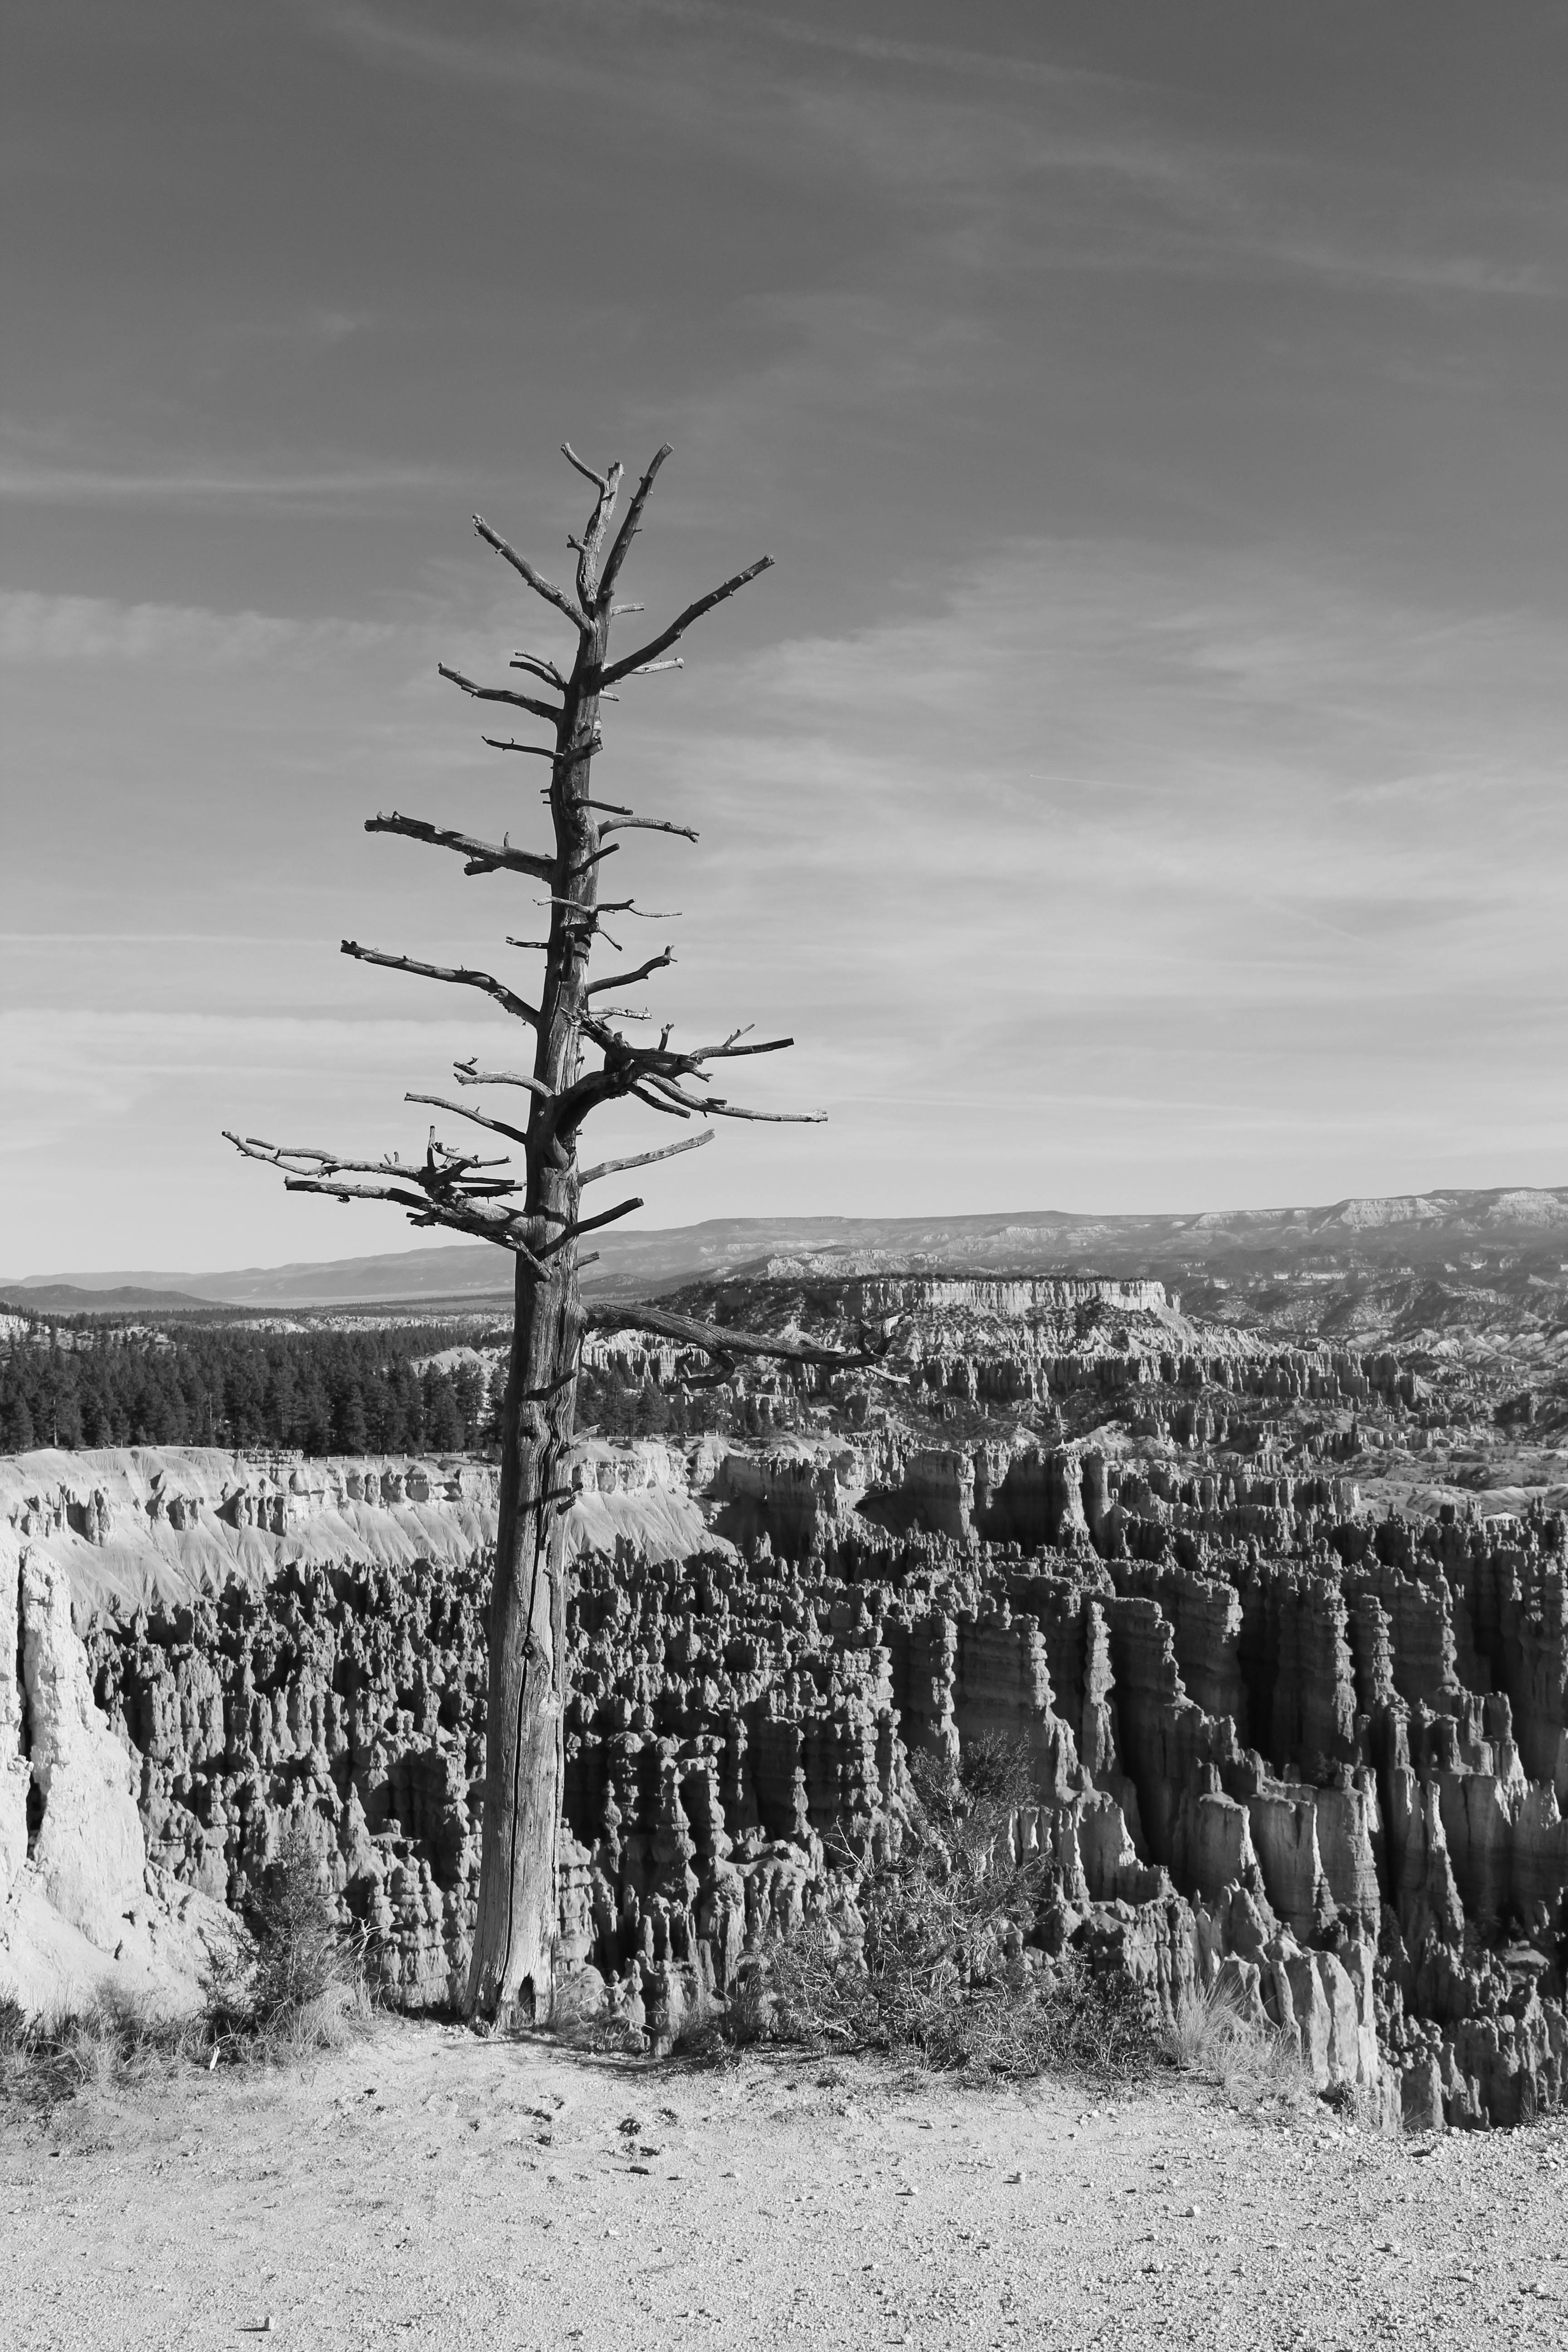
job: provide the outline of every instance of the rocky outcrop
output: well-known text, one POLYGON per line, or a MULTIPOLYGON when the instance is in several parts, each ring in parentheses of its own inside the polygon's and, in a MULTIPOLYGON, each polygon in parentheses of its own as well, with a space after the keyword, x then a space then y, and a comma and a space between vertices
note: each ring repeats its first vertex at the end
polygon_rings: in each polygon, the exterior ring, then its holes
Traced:
POLYGON ((94 1701, 86 1651, 73 1625, 69 1585, 54 1560, 25 1546, 0 1552, 0 1996, 37 2011, 82 2003, 104 1992, 163 2009, 190 2009, 200 2000, 202 1975, 215 1951, 232 1938, 229 1915, 207 1896, 150 1861, 137 1804, 135 1759, 94 1701))

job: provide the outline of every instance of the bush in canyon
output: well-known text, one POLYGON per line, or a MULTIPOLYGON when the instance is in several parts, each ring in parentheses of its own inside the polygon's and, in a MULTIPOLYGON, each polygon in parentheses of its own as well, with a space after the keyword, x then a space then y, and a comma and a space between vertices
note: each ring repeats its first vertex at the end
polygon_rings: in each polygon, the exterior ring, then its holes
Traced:
POLYGON ((371 2007, 362 1942, 341 1927, 333 1895, 304 1822, 295 1819, 286 1830, 248 1911, 249 1948, 236 1944, 213 1958, 206 1983, 206 2018, 215 2049, 226 2056, 279 2061, 340 2044, 367 2022, 371 2007))
POLYGON ((14 1998, 0 1999, 0 2114, 47 2114, 84 2092, 135 2090, 186 2064, 211 2072, 221 2063, 287 2063, 342 2044, 364 2029, 372 2013, 362 1950, 338 1926, 334 1901, 308 1834, 298 1821, 289 1828, 250 1911, 248 1934, 238 1934, 210 1953, 202 2010, 195 2016, 167 2015, 143 2002, 110 1993, 51 2014, 33 2014, 14 1998))
POLYGON ((816 2047, 879 2051, 983 2079, 1017 2080, 1057 2072, 1131 2077, 1148 2072, 1160 2052, 1147 1997, 1122 1975, 1098 1975, 1076 1951, 1050 1959, 1033 1939, 1037 1922, 1058 1891, 1047 1857, 1024 1849, 1016 1827, 1020 1809, 1035 1801, 1030 1758, 1021 1743, 979 1738, 966 1743, 961 1765, 921 1756, 910 1765, 915 1800, 898 1856, 863 1876, 856 1898, 863 1932, 855 1938, 828 1918, 817 1918, 794 1937, 772 1941, 742 1978, 722 2031, 731 2042, 777 2038, 816 2047))

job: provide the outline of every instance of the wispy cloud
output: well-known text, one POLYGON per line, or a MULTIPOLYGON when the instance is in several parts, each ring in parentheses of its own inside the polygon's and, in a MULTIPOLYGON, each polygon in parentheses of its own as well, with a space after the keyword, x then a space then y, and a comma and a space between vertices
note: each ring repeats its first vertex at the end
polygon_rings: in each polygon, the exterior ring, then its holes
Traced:
POLYGON ((262 666, 288 656, 362 652, 388 642, 399 634, 391 625, 333 619, 306 621, 251 612, 230 613, 156 604, 127 604, 100 597, 51 595, 22 591, 0 593, 0 661, 15 664, 72 663, 103 660, 141 664, 188 660, 228 666, 262 666))
MULTIPOLYGON (((142 458, 122 448, 84 446, 83 436, 14 416, 0 420, 0 499, 16 503, 158 505, 276 504, 296 509, 347 507, 412 496, 451 485, 460 478, 446 465, 352 460, 305 464, 224 457, 170 464, 142 458)), ((341 339, 356 331, 360 321, 345 311, 329 327, 322 313, 311 330, 318 337, 341 339)))
POLYGON ((134 471, 11 464, 0 465, 0 498, 16 502, 175 504, 273 502, 293 506, 338 506, 447 487, 457 478, 449 469, 429 467, 351 467, 339 469, 258 472, 222 467, 134 471))
POLYGON ((650 110, 716 155, 730 150, 752 162, 789 146, 815 155, 819 169, 899 194, 910 209, 907 233, 923 253, 935 239, 947 261, 980 270, 1258 275, 1432 299, 1542 299, 1562 296, 1561 205, 1552 193, 1492 173, 1482 180, 1341 156, 1327 181, 1319 158, 1279 140, 1270 146, 1212 110, 1172 110, 1146 80, 1052 61, 1048 35, 1022 14, 998 44, 908 38, 769 10, 745 15, 700 0, 573 0, 522 25, 507 16, 440 22, 391 0, 326 0, 313 12, 320 29, 378 63, 458 79, 489 105, 512 109, 521 96, 576 90, 594 102, 650 110), (584 17, 600 30, 599 40, 580 39, 584 17))

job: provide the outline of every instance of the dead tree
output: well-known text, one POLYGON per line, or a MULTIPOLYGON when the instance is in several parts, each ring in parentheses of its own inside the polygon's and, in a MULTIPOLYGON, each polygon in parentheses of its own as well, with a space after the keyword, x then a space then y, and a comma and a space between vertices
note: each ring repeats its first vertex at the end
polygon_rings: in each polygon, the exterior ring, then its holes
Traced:
POLYGON ((515 1255, 515 1322, 504 1401, 498 1541, 489 1614, 487 1754, 479 1897, 468 1993, 468 2013, 500 2022, 543 2021, 552 2006, 565 1689, 565 1514, 581 1345, 589 1325, 634 1326, 707 1349, 723 1364, 745 1354, 840 1364, 868 1360, 695 1322, 655 1308, 585 1309, 579 1289, 579 1239, 643 1206, 634 1196, 591 1215, 580 1207, 584 1188, 612 1174, 707 1144, 711 1128, 634 1157, 582 1166, 578 1142, 586 1117, 604 1104, 628 1099, 672 1118, 815 1119, 822 1114, 752 1111, 717 1093, 713 1066, 787 1048, 790 1038, 754 1039, 738 1028, 714 1044, 678 1046, 665 1025, 655 1043, 636 1043, 626 1027, 647 1018, 619 1005, 626 991, 674 961, 669 946, 602 979, 588 979, 592 951, 609 918, 646 919, 632 898, 600 900, 601 870, 633 829, 698 837, 687 826, 592 796, 591 762, 601 747, 601 706, 620 684, 682 667, 671 651, 692 624, 771 566, 764 556, 689 605, 671 624, 618 659, 609 656, 613 623, 644 607, 614 598, 668 445, 658 449, 615 529, 622 467, 600 476, 563 444, 566 459, 594 488, 594 508, 576 551, 575 593, 555 585, 478 516, 475 531, 573 633, 565 655, 520 650, 510 661, 516 683, 488 687, 442 665, 440 674, 470 698, 545 723, 552 743, 484 737, 497 751, 547 760, 552 848, 517 848, 394 812, 367 820, 366 831, 393 834, 460 856, 467 875, 516 874, 544 887, 548 936, 507 943, 543 953, 543 977, 531 999, 484 970, 440 966, 343 940, 342 952, 360 961, 484 993, 534 1035, 531 1069, 480 1069, 472 1059, 454 1067, 460 1087, 517 1087, 529 1098, 520 1122, 434 1093, 405 1097, 479 1128, 508 1147, 496 1154, 441 1142, 432 1124, 423 1160, 369 1160, 228 1135, 241 1153, 278 1164, 290 1191, 399 1203, 416 1226, 437 1226, 498 1244, 515 1255))

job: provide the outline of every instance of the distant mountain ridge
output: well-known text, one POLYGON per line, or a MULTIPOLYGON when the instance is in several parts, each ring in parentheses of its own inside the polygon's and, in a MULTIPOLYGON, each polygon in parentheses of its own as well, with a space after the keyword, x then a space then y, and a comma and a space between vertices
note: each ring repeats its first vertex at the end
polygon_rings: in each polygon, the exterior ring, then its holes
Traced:
MULTIPOLYGON (((1554 1275, 1568 1262, 1568 1186, 1436 1191, 1380 1198, 1350 1197, 1327 1206, 1117 1216, 1041 1211, 916 1218, 731 1218, 669 1229, 609 1231, 595 1237, 599 1259, 584 1275, 584 1289, 600 1298, 652 1296, 700 1279, 765 1269, 806 1275, 952 1268, 1224 1276, 1228 1266, 1395 1265, 1438 1268, 1455 1255, 1504 1253, 1554 1275)), ((52 1313, 152 1311, 229 1306, 265 1309, 500 1302, 510 1296, 510 1268, 501 1251, 482 1244, 414 1249, 363 1257, 207 1274, 121 1271, 60 1274, 0 1281, 0 1297, 52 1313)))

